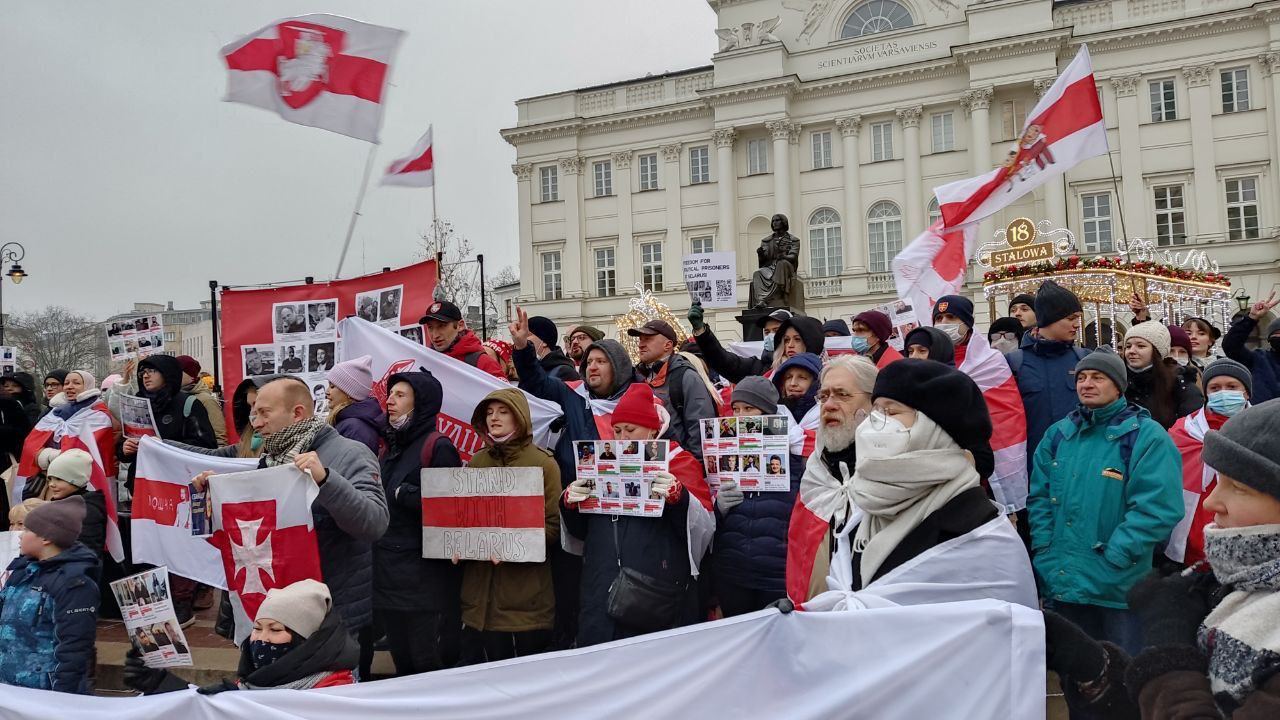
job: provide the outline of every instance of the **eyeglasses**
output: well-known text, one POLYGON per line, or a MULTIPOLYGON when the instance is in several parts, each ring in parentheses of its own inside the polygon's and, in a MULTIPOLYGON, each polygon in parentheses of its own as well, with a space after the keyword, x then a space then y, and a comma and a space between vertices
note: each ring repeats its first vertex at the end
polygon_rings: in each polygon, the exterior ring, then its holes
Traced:
POLYGON ((837 389, 833 390, 822 390, 817 393, 816 398, 821 405, 831 399, 835 399, 839 404, 847 404, 857 396, 862 395, 867 395, 867 393, 861 392, 856 392, 850 393, 842 389, 837 389))
POLYGON ((1005 340, 1013 340, 1017 338, 1017 334, 1013 332, 999 332, 995 333, 992 333, 989 339, 994 340, 1004 339, 1005 340))
POLYGON ((147 376, 145 375, 154 374, 158 375, 162 373, 157 369, 151 367, 147 367, 142 369, 142 375, 147 376))
POLYGON ((62 383, 52 382, 46 382, 43 387, 46 389, 56 389, 62 387, 62 383))
POLYGON ((580 341, 590 341, 590 336, 583 333, 578 333, 568 337, 569 343, 580 341))
MULTIPOLYGON (((878 431, 884 429, 887 425, 890 416, 881 409, 876 409, 867 415, 867 420, 870 424, 872 428, 878 431)), ((914 410, 910 413, 914 416, 915 412, 914 410)))

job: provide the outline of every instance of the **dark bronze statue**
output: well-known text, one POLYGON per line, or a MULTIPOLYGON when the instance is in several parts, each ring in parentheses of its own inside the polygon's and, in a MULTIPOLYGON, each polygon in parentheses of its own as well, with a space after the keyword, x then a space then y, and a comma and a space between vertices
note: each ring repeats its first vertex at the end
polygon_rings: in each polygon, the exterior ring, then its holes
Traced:
POLYGON ((763 239, 757 250, 760 267, 753 275, 750 287, 749 308, 785 307, 795 311, 802 311, 804 307, 803 284, 797 275, 800 240, 789 232, 788 218, 781 214, 775 214, 771 221, 773 234, 763 239))

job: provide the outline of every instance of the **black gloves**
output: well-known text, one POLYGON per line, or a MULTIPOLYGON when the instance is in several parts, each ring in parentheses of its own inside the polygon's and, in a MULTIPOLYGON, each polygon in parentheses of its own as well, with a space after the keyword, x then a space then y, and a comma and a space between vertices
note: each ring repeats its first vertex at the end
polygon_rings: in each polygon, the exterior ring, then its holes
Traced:
POLYGON ((240 688, 235 683, 224 678, 222 681, 197 688, 198 693, 204 695, 215 695, 222 692, 230 690, 237 690, 240 688))
POLYGON ((157 694, 186 688, 186 683, 166 670, 147 667, 136 647, 131 647, 126 654, 123 676, 125 685, 146 695, 157 694))
POLYGON ((1195 646, 1198 628, 1209 611, 1208 584, 1210 576, 1199 573, 1184 576, 1177 574, 1162 578, 1156 573, 1152 573, 1135 585, 1130 591, 1127 598, 1131 609, 1137 613, 1142 623, 1145 647, 1181 645, 1195 646))
POLYGON ((705 326, 704 319, 704 312, 700 302, 695 301, 690 307, 687 316, 694 334, 699 334, 705 326))
POLYGON ((1076 682, 1083 683, 1094 681, 1102 675, 1106 666, 1106 654, 1101 644, 1092 638, 1079 627, 1057 613, 1047 610, 1043 612, 1046 636, 1047 665, 1049 669, 1076 682))
POLYGON ((789 614, 795 610, 794 604, 787 598, 782 598, 772 602, 765 607, 768 608, 775 608, 784 614, 789 614))

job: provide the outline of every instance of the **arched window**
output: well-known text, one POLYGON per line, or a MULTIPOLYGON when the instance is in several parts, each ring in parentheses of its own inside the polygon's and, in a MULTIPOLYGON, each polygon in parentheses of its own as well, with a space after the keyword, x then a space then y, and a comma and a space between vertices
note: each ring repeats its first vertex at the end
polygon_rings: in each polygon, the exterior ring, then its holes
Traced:
POLYGON ((841 39, 854 38, 910 27, 915 24, 910 12, 905 6, 894 0, 869 0, 854 9, 843 25, 840 35, 841 39))
POLYGON ((902 241, 902 221, 900 209, 895 203, 888 201, 881 201, 872 206, 868 213, 869 271, 875 273, 888 272, 893 259, 901 249, 902 241))
POLYGON ((816 277, 825 277, 838 276, 842 269, 842 237, 839 213, 829 208, 819 208, 809 217, 809 232, 811 267, 811 276, 816 277))
POLYGON ((935 196, 928 205, 927 226, 932 226, 935 222, 939 221, 942 217, 938 201, 935 196))

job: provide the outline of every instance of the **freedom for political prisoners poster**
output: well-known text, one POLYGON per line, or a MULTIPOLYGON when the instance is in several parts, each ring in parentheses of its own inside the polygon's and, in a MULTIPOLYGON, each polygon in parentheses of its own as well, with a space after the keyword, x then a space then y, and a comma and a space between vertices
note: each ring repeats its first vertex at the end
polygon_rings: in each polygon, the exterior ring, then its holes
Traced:
POLYGON ((164 335, 162 314, 155 314, 132 316, 111 321, 105 328, 109 353, 113 361, 144 357, 153 353, 163 351, 164 335))
POLYGON ((16 347, 12 346, 0 346, 0 375, 11 375, 17 371, 17 359, 18 355, 16 347))
POLYGON ((729 308, 737 306, 736 257, 734 252, 712 252, 685 255, 682 262, 684 279, 692 300, 707 308, 729 308))
POLYGON ((747 492, 785 492, 791 489, 789 465, 789 417, 784 415, 709 418, 701 420, 705 469, 709 484, 717 488, 727 482, 735 482, 740 490, 747 492))
POLYGON ((883 313, 891 319, 892 330, 888 343, 897 350, 902 351, 904 347, 905 337, 913 330, 920 326, 916 313, 909 300, 899 300, 877 306, 873 309, 883 313))
POLYGON ((165 567, 160 567, 110 582, 111 590, 120 608, 128 637, 148 667, 157 668, 193 665, 189 645, 177 620, 170 591, 168 572, 165 567))
POLYGON ((541 467, 494 467, 490 468, 426 468, 421 471, 421 485, 424 558, 514 562, 543 562, 546 558, 544 477, 541 467))
POLYGON ((140 438, 146 436, 158 436, 158 430, 155 424, 149 400, 146 398, 121 394, 119 398, 119 415, 123 433, 126 438, 140 438))
POLYGON ((301 375, 316 398, 324 396, 315 386, 327 386, 324 376, 338 360, 342 348, 337 320, 357 315, 395 331, 415 323, 432 300, 437 278, 435 259, 392 270, 344 280, 241 290, 228 288, 221 291, 222 386, 233 390, 245 378, 284 374, 301 375))
POLYGON ((578 441, 574 443, 578 479, 584 479, 592 489, 594 495, 579 505, 579 512, 595 514, 614 514, 647 517, 661 517, 665 503, 663 499, 651 497, 651 481, 654 473, 668 471, 670 444, 667 440, 602 440, 597 441, 578 441))

